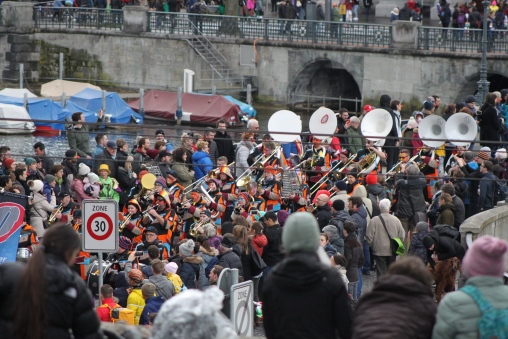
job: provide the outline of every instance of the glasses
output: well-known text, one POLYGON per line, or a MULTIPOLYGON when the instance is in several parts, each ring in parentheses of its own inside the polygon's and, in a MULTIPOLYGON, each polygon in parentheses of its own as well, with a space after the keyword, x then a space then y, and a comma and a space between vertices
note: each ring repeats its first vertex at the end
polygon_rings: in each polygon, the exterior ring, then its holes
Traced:
POLYGON ((161 197, 160 197, 156 199, 158 200, 157 201, 161 202, 162 200, 162 202, 166 200, 165 199, 161 197))

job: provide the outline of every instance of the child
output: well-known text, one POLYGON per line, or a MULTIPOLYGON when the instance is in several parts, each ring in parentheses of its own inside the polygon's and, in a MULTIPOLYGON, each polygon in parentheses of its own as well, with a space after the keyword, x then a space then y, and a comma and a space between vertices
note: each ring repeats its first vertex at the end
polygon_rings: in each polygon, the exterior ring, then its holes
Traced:
POLYGON ((346 286, 348 285, 349 281, 347 277, 347 269, 346 271, 347 261, 346 259, 342 254, 338 253, 332 256, 331 256, 330 260, 333 267, 335 267, 340 275, 346 286))
POLYGON ((415 230, 412 234, 410 242, 410 246, 408 250, 408 254, 414 255, 422 259, 425 264, 427 264, 427 251, 423 243, 423 238, 427 235, 428 231, 428 226, 427 222, 419 222, 416 227, 415 230))
POLYGON ((174 262, 167 263, 164 268, 167 274, 167 279, 171 281, 174 285, 175 293, 176 294, 180 293, 183 283, 180 277, 176 273, 178 269, 178 265, 174 262))

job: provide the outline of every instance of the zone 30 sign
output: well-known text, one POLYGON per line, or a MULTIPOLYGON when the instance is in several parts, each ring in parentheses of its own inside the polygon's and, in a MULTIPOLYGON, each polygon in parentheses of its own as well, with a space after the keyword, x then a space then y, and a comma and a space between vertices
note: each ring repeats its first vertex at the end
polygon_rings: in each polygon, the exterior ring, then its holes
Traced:
POLYGON ((116 201, 112 200, 87 200, 89 199, 83 201, 82 205, 83 217, 83 222, 82 226, 83 232, 83 251, 106 252, 110 252, 117 251, 118 247, 118 222, 117 218, 118 214, 118 206, 116 201))

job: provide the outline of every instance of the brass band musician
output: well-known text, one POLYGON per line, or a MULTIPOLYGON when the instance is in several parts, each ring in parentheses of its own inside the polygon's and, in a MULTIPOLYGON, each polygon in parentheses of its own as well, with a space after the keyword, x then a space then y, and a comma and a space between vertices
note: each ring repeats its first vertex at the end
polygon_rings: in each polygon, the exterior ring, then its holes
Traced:
POLYGON ((281 196, 280 194, 282 189, 281 184, 275 177, 276 173, 275 169, 271 166, 266 166, 264 169, 264 178, 258 179, 258 186, 257 195, 262 197, 266 202, 266 212, 271 211, 278 212, 281 208, 281 196))
POLYGON ((142 224, 148 227, 155 229, 157 232, 157 236, 163 246, 167 248, 168 253, 170 253, 172 236, 178 223, 178 218, 175 211, 171 209, 171 205, 168 192, 163 189, 160 193, 156 193, 153 201, 153 205, 145 211, 145 214, 142 220, 142 224))
POLYGON ((209 178, 206 182, 208 186, 208 193, 213 200, 214 201, 207 201, 206 204, 209 210, 218 212, 218 214, 214 221, 215 221, 215 224, 221 224, 221 220, 222 216, 226 210, 226 206, 223 201, 223 197, 220 191, 220 184, 219 180, 213 178, 209 178))
POLYGON ((141 224, 142 214, 141 215, 142 210, 140 205, 137 200, 131 199, 125 204, 122 219, 129 217, 130 219, 126 224, 121 233, 121 235, 126 237, 136 243, 140 243, 142 240, 142 234, 145 227, 141 224))

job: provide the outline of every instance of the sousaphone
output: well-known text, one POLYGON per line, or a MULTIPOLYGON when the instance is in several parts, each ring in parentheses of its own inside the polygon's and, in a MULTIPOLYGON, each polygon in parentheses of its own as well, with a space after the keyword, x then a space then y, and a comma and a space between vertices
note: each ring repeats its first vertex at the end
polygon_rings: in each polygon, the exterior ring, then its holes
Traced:
MULTIPOLYGON (((387 111, 383 109, 374 109, 367 114, 363 119, 360 128, 362 133, 369 141, 375 141, 374 146, 380 147, 384 145, 387 136, 390 132, 393 126, 393 120, 391 114, 387 111)), ((364 174, 368 174, 378 166, 380 159, 378 155, 371 151, 370 153, 360 160, 361 169, 360 173, 364 174)))
POLYGON ((293 142, 300 139, 300 135, 302 131, 302 122, 300 116, 291 111, 287 110, 281 110, 274 113, 270 118, 268 122, 268 131, 270 132, 270 136, 277 142, 282 143, 288 143, 293 142))
POLYGON ((477 132, 477 125, 475 120, 469 114, 465 113, 454 113, 446 122, 445 127, 445 131, 446 137, 453 145, 458 146, 467 146, 476 138, 477 132))
POLYGON ((332 136, 335 132, 337 128, 337 120, 335 114, 331 109, 324 107, 320 107, 313 113, 309 121, 309 129, 313 137, 323 140, 327 138, 332 136))
POLYGON ((445 140, 447 139, 446 135, 445 130, 446 121, 442 117, 435 115, 429 115, 420 122, 418 127, 419 135, 423 143, 427 146, 437 148, 444 144, 445 140))

